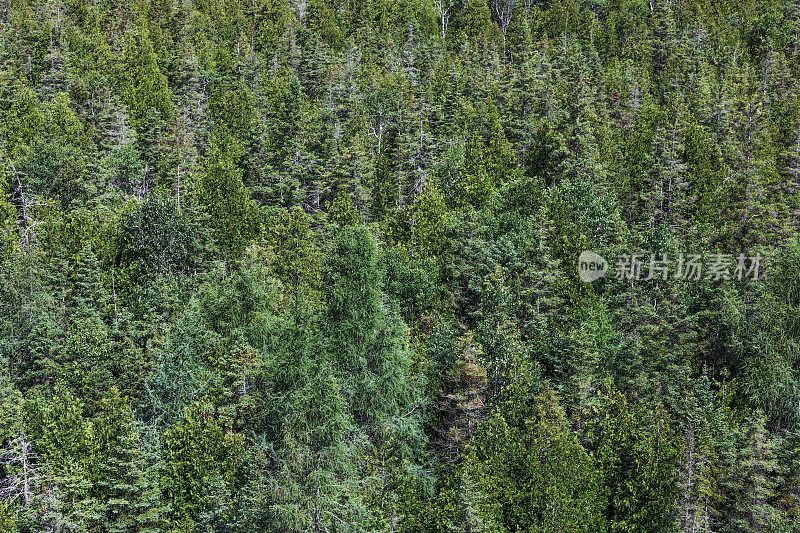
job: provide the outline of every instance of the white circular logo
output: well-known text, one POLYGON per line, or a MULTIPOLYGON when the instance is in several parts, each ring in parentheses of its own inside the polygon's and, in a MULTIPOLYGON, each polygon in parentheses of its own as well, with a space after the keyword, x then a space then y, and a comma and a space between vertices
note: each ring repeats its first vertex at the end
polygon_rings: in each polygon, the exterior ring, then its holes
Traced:
POLYGON ((584 282, 588 283, 596 280, 604 276, 608 269, 608 264, 604 258, 592 251, 584 251, 579 256, 577 265, 579 278, 584 282))

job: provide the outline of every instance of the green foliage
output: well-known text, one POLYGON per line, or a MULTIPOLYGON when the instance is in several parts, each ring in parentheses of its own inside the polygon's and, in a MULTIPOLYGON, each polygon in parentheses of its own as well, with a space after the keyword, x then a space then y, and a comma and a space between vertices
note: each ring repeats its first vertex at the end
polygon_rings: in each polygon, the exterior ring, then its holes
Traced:
POLYGON ((0 531, 24 532, 357 531, 796 531, 800 522, 799 343, 800 73, 797 2, 755 0, 706 2, 446 0, 310 0, 76 1, 8 0, 0 8, 0 531), (683 280, 674 271, 693 253, 730 258, 729 277, 683 280), (605 257, 611 269, 592 284, 580 280, 575 260, 586 249, 605 257), (641 279, 617 274, 619 254, 642 254, 641 279), (672 262, 671 277, 646 279, 651 255, 672 262), (739 279, 738 262, 758 255, 760 275, 739 279))
POLYGON ((596 460, 604 492, 600 500, 603 504, 603 515, 608 522, 610 531, 633 531, 645 528, 654 531, 668 531, 670 526, 669 513, 678 493, 674 483, 678 441, 667 433, 669 426, 662 409, 658 405, 651 415, 641 406, 629 406, 627 399, 618 391, 609 388, 600 395, 596 404, 589 407, 585 413, 581 413, 582 434, 586 449, 596 460))
POLYGON ((178 274, 186 271, 190 261, 189 257, 191 238, 189 227, 172 199, 153 195, 148 198, 143 205, 127 214, 121 224, 122 228, 117 238, 116 246, 119 251, 116 260, 121 267, 128 272, 131 279, 151 280, 163 274, 178 274))
POLYGON ((365 226, 350 226, 342 230, 332 251, 327 258, 327 309, 325 314, 330 354, 341 370, 343 392, 358 424, 402 424, 405 428, 397 428, 403 431, 413 430, 413 420, 402 420, 404 409, 413 409, 417 393, 414 377, 410 373, 410 360, 408 349, 407 327, 396 313, 383 307, 381 290, 384 274, 380 268, 378 249, 374 238, 365 226))
MULTIPOLYGON (((95 190, 89 175, 89 163, 86 152, 88 140, 83 124, 71 107, 67 94, 59 93, 46 107, 46 113, 40 124, 44 134, 34 138, 27 150, 23 149, 18 163, 19 171, 25 178, 24 183, 29 194, 56 199, 65 208, 84 205, 95 190)), ((30 110, 31 116, 26 118, 26 122, 37 121, 37 112, 30 110)), ((23 132, 27 129, 23 127, 18 130, 23 132)))
POLYGON ((17 90, 13 98, 13 103, 4 121, 3 134, 6 146, 5 151, 13 160, 25 153, 41 130, 44 119, 36 94, 29 87, 22 85, 17 90))
POLYGON ((314 241, 314 236, 311 230, 309 218, 299 209, 281 211, 271 230, 270 240, 276 255, 276 260, 274 266, 274 273, 286 286, 298 291, 310 291, 309 302, 320 298, 316 294, 320 289, 322 278, 321 274, 320 253, 314 241))
POLYGON ((344 228, 337 239, 335 247, 327 260, 328 279, 326 283, 328 308, 327 315, 331 331, 332 350, 336 357, 348 361, 349 366, 358 365, 358 358, 366 354, 366 344, 375 334, 382 305, 380 299, 381 273, 379 269, 379 257, 375 239, 366 227, 362 226, 344 228))
POLYGON ((352 203, 352 199, 347 194, 341 194, 335 198, 330 208, 330 213, 331 221, 340 227, 351 225, 357 225, 360 221, 359 213, 352 203))
POLYGON ((591 457, 569 431, 565 414, 552 390, 548 389, 538 399, 535 411, 525 418, 522 427, 509 426, 499 411, 480 425, 468 450, 467 469, 470 481, 466 489, 475 493, 468 496, 468 520, 477 527, 492 531, 511 531, 523 528, 528 531, 596 531, 602 527, 600 476, 591 457))
POLYGON ((221 475, 226 487, 235 481, 232 477, 237 455, 237 448, 240 444, 241 436, 233 433, 217 420, 210 407, 197 402, 186 409, 184 418, 168 429, 165 434, 165 468, 162 474, 161 484, 165 497, 171 506, 171 518, 174 524, 195 524, 203 513, 217 506, 222 506, 226 503, 217 499, 209 489, 216 477, 221 475))
POLYGON ((253 95, 244 87, 231 87, 218 81, 212 91, 212 97, 209 104, 209 113, 217 128, 220 136, 224 133, 232 136, 243 142, 249 139, 254 125, 253 95))
POLYGON ((258 208, 251 200, 249 191, 242 181, 243 170, 236 163, 241 150, 240 145, 233 137, 215 137, 210 154, 203 161, 203 171, 197 186, 199 202, 204 206, 210 225, 214 230, 217 244, 225 252, 235 257, 241 254, 245 247, 259 236, 262 230, 258 208))
POLYGON ((166 77, 161 71, 158 61, 158 57, 155 52, 147 30, 144 26, 141 26, 126 34, 123 64, 123 72, 125 83, 123 98, 134 127, 139 132, 143 132, 147 126, 150 110, 156 111, 162 119, 168 119, 172 113, 172 94, 168 86, 166 77))

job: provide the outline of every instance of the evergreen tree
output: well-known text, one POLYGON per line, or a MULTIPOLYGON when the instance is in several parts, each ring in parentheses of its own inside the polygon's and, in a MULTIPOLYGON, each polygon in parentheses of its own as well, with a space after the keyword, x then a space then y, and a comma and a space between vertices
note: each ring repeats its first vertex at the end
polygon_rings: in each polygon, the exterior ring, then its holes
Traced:
POLYGON ((523 420, 521 427, 509 425, 499 411, 481 425, 470 446, 467 470, 472 481, 470 489, 475 491, 474 526, 480 530, 507 531, 522 528, 539 531, 592 531, 602 527, 600 478, 589 455, 569 431, 565 414, 551 388, 546 390, 537 401, 536 410, 523 420))
POLYGON ((224 252, 234 257, 240 255, 246 246, 261 233, 259 212, 250 197, 250 193, 243 183, 243 171, 236 163, 241 149, 239 143, 230 137, 217 137, 212 142, 211 153, 202 161, 203 171, 197 186, 198 199, 204 207, 209 218, 209 225, 214 229, 217 243, 224 252))

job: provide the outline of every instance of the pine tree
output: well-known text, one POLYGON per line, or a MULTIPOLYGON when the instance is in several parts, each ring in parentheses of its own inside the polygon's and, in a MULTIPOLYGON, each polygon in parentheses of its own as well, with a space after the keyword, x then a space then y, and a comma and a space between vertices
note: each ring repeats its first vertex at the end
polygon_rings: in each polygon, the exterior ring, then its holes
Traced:
POLYGON ((299 208, 281 211, 276 224, 271 229, 270 241, 276 254, 274 273, 286 286, 297 292, 302 291, 307 292, 305 299, 309 303, 320 298, 319 291, 321 287, 320 254, 314 241, 309 222, 309 218, 299 208))
POLYGON ((89 413, 93 412, 103 394, 111 388, 114 377, 112 371, 113 360, 109 348, 109 328, 104 320, 109 314, 109 299, 100 279, 100 270, 97 258, 88 245, 79 256, 71 299, 71 306, 64 342, 59 348, 54 371, 59 378, 70 384, 72 388, 86 404, 89 413))
POLYGON ((231 432, 217 416, 212 407, 196 402, 185 409, 184 418, 168 429, 165 434, 164 455, 164 469, 162 473, 161 486, 165 497, 171 505, 170 517, 173 525, 182 525, 192 527, 200 520, 203 514, 226 502, 214 499, 214 491, 207 490, 217 475, 221 475, 227 487, 231 487, 234 480, 233 464, 238 453, 237 448, 241 443, 241 436, 231 432))
POLYGON ((2 131, 5 142, 4 152, 13 160, 25 154, 42 127, 44 118, 35 92, 25 85, 21 85, 17 90, 13 100, 13 104, 4 117, 4 125, 2 131))
POLYGON ((471 332, 467 332, 458 342, 455 348, 456 359, 451 367, 443 369, 439 384, 439 399, 437 407, 438 415, 436 444, 439 451, 439 461, 446 467, 459 460, 482 418, 485 400, 485 390, 487 386, 487 372, 481 363, 483 356, 480 345, 474 340, 471 332))
POLYGON ((727 493, 728 511, 725 522, 729 531, 753 531, 762 530, 774 523, 777 517, 777 511, 771 504, 775 489, 779 482, 782 469, 776 460, 776 451, 780 444, 778 438, 769 436, 765 430, 765 419, 763 413, 756 412, 741 429, 741 441, 728 471, 729 477, 725 481, 725 488, 727 493))
POLYGON ((134 127, 140 135, 149 125, 148 121, 154 120, 147 113, 151 110, 156 111, 161 119, 168 119, 172 113, 172 95, 167 83, 167 79, 161 71, 158 62, 158 58, 154 50, 145 24, 139 20, 136 30, 127 34, 125 45, 123 74, 125 78, 126 86, 124 94, 124 102, 127 108, 134 127))
POLYGON ((379 257, 375 239, 366 227, 351 227, 342 230, 332 251, 327 258, 327 273, 326 288, 328 305, 325 316, 330 356, 339 372, 343 394, 357 424, 369 427, 382 426, 388 429, 399 430, 404 426, 408 432, 405 438, 418 439, 418 415, 411 416, 420 400, 415 376, 411 375, 407 327, 395 311, 384 307, 381 291, 383 274, 380 269, 379 257))
POLYGON ((98 502, 100 518, 97 525, 105 531, 111 532, 128 532, 159 527, 159 515, 165 510, 147 499, 148 489, 144 469, 144 459, 139 448, 139 436, 130 408, 113 388, 108 397, 101 402, 100 414, 92 423, 93 448, 94 459, 91 470, 92 484, 91 494, 98 502))
POLYGON ((467 142, 465 148, 463 164, 458 170, 454 181, 448 187, 448 195, 455 207, 463 207, 470 205, 480 209, 485 205, 492 193, 495 176, 490 176, 486 169, 485 156, 486 150, 478 136, 473 133, 467 142))
POLYGON ((535 411, 525 418, 522 427, 510 426, 499 411, 480 426, 469 448, 467 471, 474 484, 475 512, 486 531, 509 531, 523 527, 529 530, 546 531, 593 531, 602 526, 600 479, 590 456, 569 432, 566 416, 551 388, 546 390, 538 399, 535 411))
POLYGON ((41 517, 58 523, 69 524, 73 527, 87 519, 91 520, 98 517, 98 507, 88 494, 91 484, 89 474, 90 444, 87 437, 88 424, 82 413, 79 401, 62 382, 56 382, 51 399, 45 400, 40 397, 26 404, 26 413, 23 430, 32 436, 36 452, 47 464, 49 472, 43 475, 51 476, 51 489, 56 493, 46 502, 41 502, 50 508, 50 516, 41 517))
POLYGON ((669 424, 662 407, 657 407, 649 421, 642 407, 631 406, 621 392, 607 388, 581 415, 581 439, 585 447, 594 457, 601 476, 604 493, 602 497, 603 513, 611 530, 621 530, 644 528, 654 531, 667 531, 671 525, 668 513, 678 495, 674 479, 677 455, 676 440, 670 433, 669 424))
POLYGON ((241 254, 245 247, 259 236, 261 230, 258 210, 251 200, 250 193, 243 183, 243 170, 235 163, 242 151, 239 143, 229 136, 213 138, 210 153, 202 162, 203 170, 197 186, 198 199, 205 209, 210 225, 214 230, 217 243, 226 254, 235 257, 241 254))

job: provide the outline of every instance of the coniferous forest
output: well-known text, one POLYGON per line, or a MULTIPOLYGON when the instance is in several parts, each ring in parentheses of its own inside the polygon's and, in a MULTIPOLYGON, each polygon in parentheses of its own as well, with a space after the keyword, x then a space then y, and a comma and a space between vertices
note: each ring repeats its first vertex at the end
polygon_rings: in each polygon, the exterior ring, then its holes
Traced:
POLYGON ((800 532, 800 2, 782 0, 0 0, 0 532, 217 532, 800 532))

